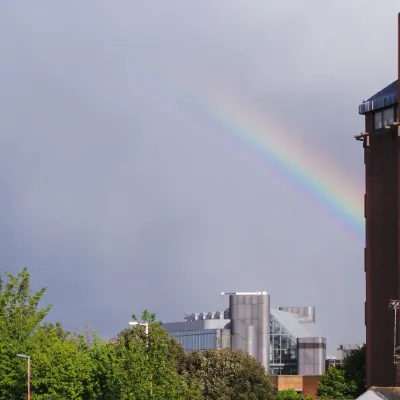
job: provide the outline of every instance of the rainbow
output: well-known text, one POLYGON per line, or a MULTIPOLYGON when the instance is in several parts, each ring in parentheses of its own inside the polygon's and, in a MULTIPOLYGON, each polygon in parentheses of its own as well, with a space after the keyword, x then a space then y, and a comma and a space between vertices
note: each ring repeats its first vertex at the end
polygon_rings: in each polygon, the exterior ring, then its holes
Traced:
POLYGON ((312 203, 312 206, 325 215, 359 243, 363 245, 364 241, 365 223, 363 212, 363 204, 362 190, 347 179, 340 170, 326 160, 323 154, 308 143, 304 143, 298 131, 287 126, 283 127, 262 111, 245 101, 233 91, 222 87, 221 84, 210 83, 209 78, 202 79, 192 73, 186 74, 181 72, 174 80, 186 104, 204 117, 216 124, 232 139, 258 156, 274 174, 288 183, 292 189, 312 203))

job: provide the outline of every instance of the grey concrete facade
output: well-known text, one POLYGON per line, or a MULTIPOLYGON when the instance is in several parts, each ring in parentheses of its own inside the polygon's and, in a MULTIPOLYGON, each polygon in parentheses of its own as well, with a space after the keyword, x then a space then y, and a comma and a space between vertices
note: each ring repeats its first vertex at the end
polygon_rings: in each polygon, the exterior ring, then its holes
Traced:
POLYGON ((344 359, 347 356, 354 350, 358 349, 363 346, 359 344, 343 344, 339 346, 337 350, 338 354, 338 358, 344 359))
POLYGON ((268 294, 263 292, 255 294, 230 294, 229 299, 231 323, 232 348, 242 350, 247 352, 253 356, 264 366, 267 371, 269 370, 269 352, 270 342, 269 338, 270 334, 269 330, 270 310, 270 298, 268 294))
POLYGON ((326 339, 321 337, 310 337, 306 338, 297 338, 298 360, 298 367, 299 375, 322 375, 325 371, 326 349, 326 339))

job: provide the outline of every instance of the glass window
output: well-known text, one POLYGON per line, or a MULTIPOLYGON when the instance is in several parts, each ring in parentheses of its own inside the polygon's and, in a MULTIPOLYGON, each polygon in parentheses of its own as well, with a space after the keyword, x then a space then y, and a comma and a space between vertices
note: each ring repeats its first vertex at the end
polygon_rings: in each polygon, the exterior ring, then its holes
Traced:
POLYGON ((289 349, 290 347, 290 337, 285 335, 282 335, 281 338, 281 348, 284 349, 289 349))
POLYGON ((274 323, 272 325, 272 329, 271 333, 274 334, 279 334, 281 333, 280 328, 281 328, 279 323, 276 323, 274 320, 274 323))
POLYGON ((385 126, 393 124, 394 120, 394 109, 392 106, 391 108, 385 109, 383 112, 383 125, 385 126))
POLYGON ((376 112, 374 116, 375 122, 375 129, 379 129, 383 128, 382 113, 383 112, 376 112))
POLYGON ((283 374, 290 375, 297 374, 298 369, 297 366, 297 343, 296 339, 275 317, 271 316, 270 349, 271 349, 270 358, 270 373, 273 375, 278 375, 283 374))

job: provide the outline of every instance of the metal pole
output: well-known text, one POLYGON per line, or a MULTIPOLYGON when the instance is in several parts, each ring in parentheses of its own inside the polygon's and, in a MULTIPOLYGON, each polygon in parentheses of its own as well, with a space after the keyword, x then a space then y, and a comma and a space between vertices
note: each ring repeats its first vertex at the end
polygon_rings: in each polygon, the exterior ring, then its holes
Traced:
POLYGON ((28 400, 32 399, 31 398, 30 393, 30 356, 28 356, 27 361, 28 364, 27 369, 28 369, 27 374, 27 384, 28 396, 28 400))
POLYGON ((396 364, 396 352, 397 342, 396 338, 397 324, 397 306, 395 306, 394 309, 394 351, 393 356, 394 364, 396 364))
MULTIPOLYGON (((148 322, 144 324, 145 326, 146 343, 146 347, 148 347, 149 341, 149 336, 148 338, 149 332, 149 324, 148 322)), ((152 375, 150 375, 150 390, 149 395, 151 399, 153 391, 152 388, 152 375)), ((146 356, 149 358, 149 355, 146 356)))
POLYGON ((400 306, 400 301, 398 300, 390 300, 389 304, 389 308, 394 310, 394 315, 393 336, 393 363, 396 364, 398 363, 397 350, 397 321, 397 312, 400 306))

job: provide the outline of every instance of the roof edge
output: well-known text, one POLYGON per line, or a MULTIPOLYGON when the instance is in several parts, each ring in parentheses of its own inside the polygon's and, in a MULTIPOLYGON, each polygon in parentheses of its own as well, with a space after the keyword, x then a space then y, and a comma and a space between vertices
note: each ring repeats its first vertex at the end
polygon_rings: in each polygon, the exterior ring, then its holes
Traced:
POLYGON ((396 80, 378 92, 367 100, 362 102, 359 106, 359 114, 364 114, 396 104, 398 101, 398 90, 397 86, 398 80, 396 80))

